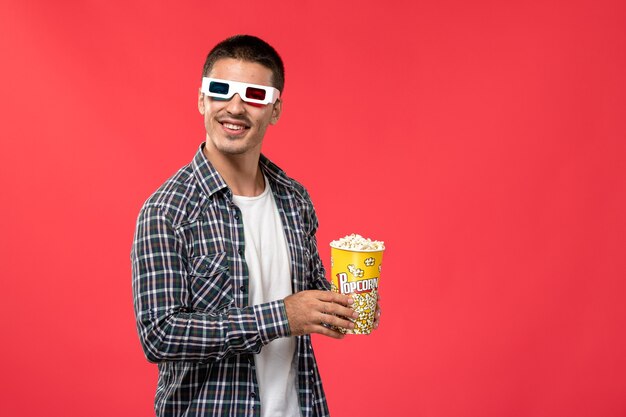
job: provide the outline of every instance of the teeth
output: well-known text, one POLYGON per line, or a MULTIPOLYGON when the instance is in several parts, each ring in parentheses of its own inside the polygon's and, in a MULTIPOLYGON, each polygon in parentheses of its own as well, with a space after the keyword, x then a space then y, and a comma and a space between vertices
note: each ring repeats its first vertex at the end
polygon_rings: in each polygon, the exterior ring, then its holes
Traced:
POLYGON ((241 125, 237 125, 229 123, 223 123, 224 126, 229 129, 234 130, 243 130, 244 128, 245 127, 241 125))

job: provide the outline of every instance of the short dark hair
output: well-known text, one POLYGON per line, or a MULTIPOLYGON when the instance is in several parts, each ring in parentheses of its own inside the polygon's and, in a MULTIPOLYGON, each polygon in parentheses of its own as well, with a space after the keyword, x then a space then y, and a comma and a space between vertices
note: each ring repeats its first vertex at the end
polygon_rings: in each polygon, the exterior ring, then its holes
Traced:
POLYGON ((208 54, 203 67, 203 77, 208 75, 217 60, 225 58, 229 58, 258 63, 266 67, 272 71, 272 81, 273 87, 277 88, 282 94, 284 86, 284 67, 283 62, 276 50, 266 42, 257 37, 249 35, 235 35, 224 40, 216 45, 208 54))

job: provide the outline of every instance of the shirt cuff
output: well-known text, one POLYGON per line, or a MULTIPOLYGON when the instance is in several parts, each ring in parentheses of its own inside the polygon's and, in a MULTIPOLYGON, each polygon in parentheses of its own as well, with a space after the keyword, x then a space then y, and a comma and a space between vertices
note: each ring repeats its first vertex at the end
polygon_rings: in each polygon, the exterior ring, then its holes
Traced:
POLYGON ((280 337, 287 337, 291 334, 283 299, 254 306, 254 311, 258 329, 263 345, 267 344, 271 341, 280 337))

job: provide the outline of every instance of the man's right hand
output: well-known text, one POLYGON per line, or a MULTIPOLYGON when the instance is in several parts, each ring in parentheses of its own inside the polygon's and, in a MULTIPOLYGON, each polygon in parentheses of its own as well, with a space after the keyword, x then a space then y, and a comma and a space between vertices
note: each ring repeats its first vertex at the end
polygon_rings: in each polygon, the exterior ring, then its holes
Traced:
POLYGON ((347 329, 354 329, 354 324, 346 318, 350 318, 357 319, 358 315, 351 306, 354 302, 352 298, 347 295, 339 294, 331 291, 309 290, 299 292, 289 296, 284 299, 285 306, 292 336, 296 336, 313 333, 317 333, 338 339, 343 338, 343 334, 326 326, 326 325, 339 327, 347 329))

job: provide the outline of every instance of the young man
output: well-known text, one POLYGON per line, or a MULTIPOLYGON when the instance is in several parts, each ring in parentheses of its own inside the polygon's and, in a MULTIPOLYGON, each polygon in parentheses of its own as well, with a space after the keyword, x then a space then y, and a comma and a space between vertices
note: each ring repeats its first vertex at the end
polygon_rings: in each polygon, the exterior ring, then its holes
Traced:
POLYGON ((204 120, 206 139, 191 162, 162 185, 146 202, 139 215, 132 254, 134 304, 140 340, 148 360, 158 363, 159 375, 155 406, 157 416, 327 416, 328 410, 309 335, 316 332, 336 339, 344 336, 328 326, 354 328, 348 318, 356 318, 350 297, 330 292, 316 242, 317 219, 307 191, 261 154, 261 146, 267 127, 278 122, 282 108, 281 92, 284 85, 284 69, 280 57, 270 45, 253 36, 235 36, 220 43, 210 52, 204 66, 202 86, 198 96, 198 109, 204 120))

